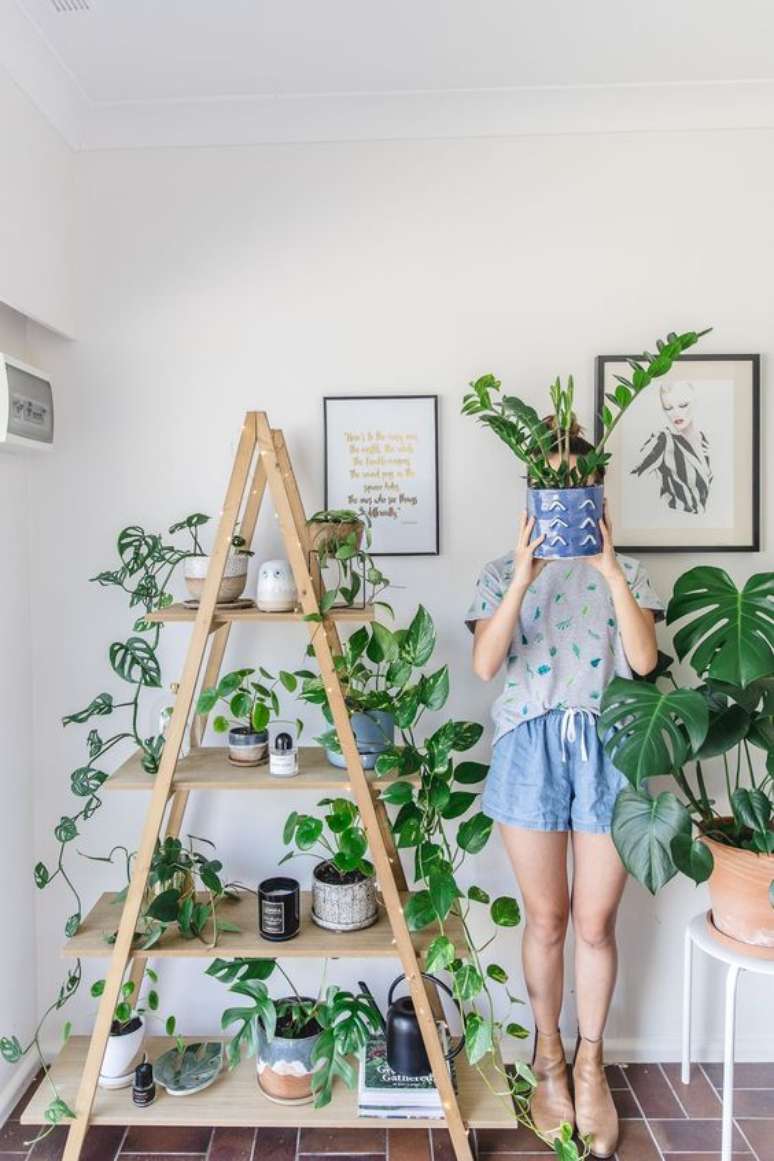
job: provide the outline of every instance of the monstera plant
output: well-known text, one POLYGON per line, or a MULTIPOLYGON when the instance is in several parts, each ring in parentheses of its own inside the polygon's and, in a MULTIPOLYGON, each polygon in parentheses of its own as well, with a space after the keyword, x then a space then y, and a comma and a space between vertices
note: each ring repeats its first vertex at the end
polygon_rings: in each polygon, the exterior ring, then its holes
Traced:
POLYGON ((679 577, 667 610, 667 622, 684 622, 673 637, 678 659, 688 661, 700 680, 694 689, 680 688, 669 670, 670 658, 651 681, 615 678, 603 697, 598 727, 607 753, 630 783, 619 793, 613 817, 612 836, 626 868, 654 894, 680 870, 698 884, 709 878, 718 859, 728 850, 748 852, 759 872, 774 876, 774 573, 753 575, 740 590, 721 568, 700 565, 679 577), (722 765, 725 794, 720 802, 710 792, 707 764, 712 761, 722 765), (656 792, 649 787, 649 777, 668 774, 676 787, 656 792))

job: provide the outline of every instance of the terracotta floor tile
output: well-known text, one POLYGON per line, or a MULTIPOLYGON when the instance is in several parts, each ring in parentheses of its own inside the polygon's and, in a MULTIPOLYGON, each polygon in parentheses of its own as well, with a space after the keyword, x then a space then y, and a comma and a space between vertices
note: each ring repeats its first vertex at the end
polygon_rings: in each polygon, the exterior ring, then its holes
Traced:
MULTIPOLYGON (((64 1150, 68 1130, 63 1126, 58 1126, 42 1140, 32 1147, 29 1154, 30 1161, 59 1161, 64 1150)), ((39 1131, 39 1126, 26 1126, 31 1138, 39 1131)))
POLYGON ((331 1129, 312 1126, 301 1128, 297 1152, 307 1154, 347 1153, 368 1154, 384 1154, 386 1150, 386 1130, 377 1128, 331 1129))
POLYGON ((739 1119, 738 1123, 749 1144, 754 1151, 759 1161, 774 1161, 774 1119, 767 1120, 763 1119, 757 1120, 739 1119))
POLYGON ((616 1154, 618 1161, 661 1161, 661 1156, 644 1121, 640 1120, 626 1120, 620 1122, 620 1134, 618 1148, 616 1154))
POLYGON ((21 1125, 18 1121, 8 1120, 0 1129, 0 1151, 26 1153, 29 1148, 29 1143, 37 1134, 37 1126, 21 1125))
POLYGON ((627 1118, 641 1119, 641 1113, 639 1107, 635 1098, 631 1091, 628 1089, 612 1089, 611 1092, 620 1119, 627 1118))
POLYGON ((654 1117, 661 1118, 681 1117, 685 1115, 658 1064, 630 1064, 626 1070, 626 1076, 640 1103, 646 1118, 654 1117))
POLYGON ((254 1150, 255 1161, 294 1161, 296 1154, 296 1146, 299 1134, 297 1128, 285 1127, 267 1127, 257 1129, 254 1150))
POLYGON ((479 1129, 476 1134, 479 1154, 488 1156, 509 1154, 520 1157, 526 1154, 552 1155, 552 1151, 523 1126, 516 1129, 479 1129))
POLYGON ((735 1118, 754 1117, 774 1118, 774 1089, 735 1089, 734 1093, 733 1108, 735 1118))
MULTIPOLYGON (((664 1161, 719 1161, 720 1155, 718 1152, 702 1153, 671 1153, 663 1154, 664 1161)), ((751 1153, 732 1152, 732 1161, 751 1161, 751 1153)))
POLYGON ((388 1134, 388 1150, 390 1161, 430 1161, 430 1137, 428 1131, 424 1129, 389 1129, 388 1134))
POLYGON ((619 1065, 609 1065, 605 1068, 609 1086, 611 1090, 620 1089, 625 1089, 628 1087, 625 1075, 625 1070, 619 1065))
POLYGON ((124 1126, 91 1126, 88 1131, 81 1153, 80 1161, 114 1161, 120 1150, 125 1134, 124 1126))
MULTIPOLYGON (((735 1065, 734 1074, 734 1087, 767 1088, 774 1087, 774 1062, 742 1062, 735 1065)), ((722 1063, 707 1063, 702 1066, 712 1083, 718 1088, 722 1087, 722 1076, 723 1068, 722 1063)))
MULTIPOLYGON (((119 1156, 119 1161, 143 1161, 170 1161, 170 1153, 126 1153, 122 1152, 119 1156)), ((186 1161, 207 1161, 207 1154, 203 1153, 195 1154, 184 1154, 186 1161)))
POLYGON ((232 1127, 221 1127, 214 1129, 208 1157, 208 1161, 252 1161, 255 1130, 250 1128, 232 1127))
POLYGON ((194 1154, 206 1153, 209 1146, 212 1129, 198 1126, 168 1126, 134 1125, 129 1127, 122 1149, 122 1154, 165 1153, 194 1154))
MULTIPOLYGON (((663 1152, 706 1152, 719 1151, 721 1142, 721 1120, 650 1120, 651 1130, 663 1152)), ((750 1151, 740 1133, 735 1129, 732 1145, 734 1149, 740 1152, 750 1151)))
POLYGON ((680 1078, 681 1065, 677 1063, 668 1063, 661 1066, 669 1080, 679 1101, 689 1117, 706 1118, 710 1119, 722 1116, 722 1107, 716 1091, 698 1065, 692 1066, 690 1084, 683 1085, 680 1078))

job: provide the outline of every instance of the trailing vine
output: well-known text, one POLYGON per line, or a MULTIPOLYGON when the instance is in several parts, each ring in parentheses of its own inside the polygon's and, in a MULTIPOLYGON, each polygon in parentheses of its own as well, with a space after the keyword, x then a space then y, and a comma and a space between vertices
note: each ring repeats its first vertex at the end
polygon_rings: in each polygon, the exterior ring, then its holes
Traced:
MULTIPOLYGON (((163 729, 146 737, 140 732, 140 704, 144 690, 162 687, 161 669, 157 653, 163 624, 148 621, 149 614, 172 603, 169 587, 174 572, 186 557, 201 554, 197 531, 210 518, 198 512, 170 526, 169 535, 185 532, 192 537, 191 549, 165 540, 162 534, 149 533, 136 524, 122 529, 117 539, 118 565, 90 579, 102 587, 117 588, 125 593, 135 617, 130 636, 109 644, 108 659, 113 674, 129 687, 125 696, 100 691, 84 708, 63 717, 63 726, 83 725, 124 710, 122 725, 106 738, 93 723, 86 736, 86 761, 70 774, 70 788, 75 800, 72 812, 61 816, 52 829, 57 849, 53 870, 41 860, 34 867, 35 886, 42 891, 61 878, 73 899, 63 930, 69 940, 79 931, 82 915, 82 900, 68 861, 71 845, 102 804, 100 790, 108 775, 96 765, 118 744, 128 742, 140 749, 142 768, 152 775, 157 772, 164 743, 163 729)), ((53 1094, 45 1115, 50 1128, 73 1114, 51 1080, 40 1044, 41 1032, 49 1016, 62 1009, 79 988, 82 976, 81 961, 77 959, 25 1045, 15 1035, 0 1037, 0 1056, 8 1063, 17 1063, 31 1051, 36 1052, 53 1094)), ((64 1038, 69 1037, 69 1024, 65 1024, 64 1038)))

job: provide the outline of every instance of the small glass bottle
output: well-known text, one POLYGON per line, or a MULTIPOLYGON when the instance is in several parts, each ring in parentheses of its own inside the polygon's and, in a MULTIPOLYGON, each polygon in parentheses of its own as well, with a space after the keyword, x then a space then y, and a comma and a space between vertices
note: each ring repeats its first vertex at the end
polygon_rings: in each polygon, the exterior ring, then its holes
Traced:
POLYGON ((275 723, 276 727, 270 742, 269 763, 269 771, 271 775, 278 777, 291 777, 298 774, 298 749, 294 732, 288 723, 275 723))
POLYGON ((145 1060, 135 1068, 135 1072, 132 1093, 133 1103, 139 1107, 146 1107, 152 1104, 156 1098, 156 1087, 154 1079, 153 1066, 151 1062, 145 1060))

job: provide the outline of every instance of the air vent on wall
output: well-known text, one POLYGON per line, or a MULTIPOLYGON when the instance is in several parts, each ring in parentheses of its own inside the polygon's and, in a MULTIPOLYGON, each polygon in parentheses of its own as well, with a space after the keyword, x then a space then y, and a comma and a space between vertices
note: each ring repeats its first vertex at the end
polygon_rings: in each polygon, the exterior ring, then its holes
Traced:
POLYGON ((50 0, 52 6, 57 13, 64 13, 80 11, 90 11, 90 0, 50 0))

